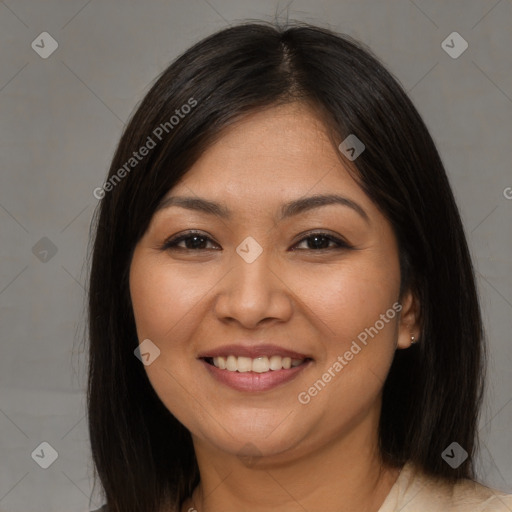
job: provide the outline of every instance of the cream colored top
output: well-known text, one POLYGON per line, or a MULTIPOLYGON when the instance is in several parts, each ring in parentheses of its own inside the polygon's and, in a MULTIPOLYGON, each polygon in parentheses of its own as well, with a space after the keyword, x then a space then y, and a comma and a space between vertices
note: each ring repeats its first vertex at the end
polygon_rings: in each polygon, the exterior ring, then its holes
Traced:
POLYGON ((447 484, 443 481, 432 478, 416 470, 412 463, 406 463, 403 468, 397 480, 393 486, 378 512, 512 512, 512 495, 497 491, 471 480, 460 481, 453 485, 447 484))

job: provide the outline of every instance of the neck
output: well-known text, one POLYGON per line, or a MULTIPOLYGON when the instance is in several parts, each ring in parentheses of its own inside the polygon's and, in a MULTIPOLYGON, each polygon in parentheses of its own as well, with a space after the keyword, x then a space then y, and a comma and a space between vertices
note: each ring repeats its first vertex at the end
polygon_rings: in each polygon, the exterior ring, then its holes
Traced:
POLYGON ((276 509, 287 512, 294 512, 334 510, 341 512, 359 511, 364 512, 377 512, 398 477, 399 469, 385 466, 379 454, 376 424, 377 418, 370 417, 346 434, 335 439, 329 443, 310 443, 308 450, 298 454, 294 449, 278 455, 266 456, 252 461, 219 451, 204 441, 194 438, 194 444, 202 481, 181 510, 185 512, 195 508, 199 512, 233 511, 248 510, 260 512, 276 509))

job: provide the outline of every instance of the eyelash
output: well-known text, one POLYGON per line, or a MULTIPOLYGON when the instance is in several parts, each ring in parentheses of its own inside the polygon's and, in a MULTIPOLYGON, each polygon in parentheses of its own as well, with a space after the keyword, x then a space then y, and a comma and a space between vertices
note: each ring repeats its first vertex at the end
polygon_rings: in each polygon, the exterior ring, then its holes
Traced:
MULTIPOLYGON (((209 249, 191 249, 184 247, 178 247, 178 243, 197 237, 199 237, 207 241, 215 243, 211 238, 198 231, 190 231, 174 237, 172 237, 165 241, 160 250, 172 250, 195 251, 203 251, 209 249)), ((325 232, 312 232, 298 241, 296 245, 315 237, 322 237, 338 245, 335 247, 330 247, 318 249, 298 249, 301 250, 306 250, 316 252, 335 250, 346 250, 353 249, 353 246, 352 246, 343 240, 325 232)))

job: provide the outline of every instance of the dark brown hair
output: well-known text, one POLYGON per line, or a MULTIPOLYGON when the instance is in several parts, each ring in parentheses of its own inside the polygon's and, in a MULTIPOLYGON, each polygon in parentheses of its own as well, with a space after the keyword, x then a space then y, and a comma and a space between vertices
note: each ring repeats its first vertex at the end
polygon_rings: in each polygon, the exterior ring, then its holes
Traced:
POLYGON ((177 509, 200 480, 190 434, 163 405, 148 380, 144 367, 133 353, 138 344, 128 284, 129 268, 134 247, 143 235, 159 202, 221 133, 222 129, 251 111, 298 100, 314 106, 337 142, 354 133, 367 147, 353 163, 360 185, 390 222, 399 242, 402 291, 412 288, 421 306, 421 340, 410 349, 397 351, 384 388, 379 434, 382 457, 395 466, 412 460, 426 472, 452 481, 465 477, 474 477, 472 460, 477 440, 476 428, 483 387, 483 333, 473 269, 461 220, 445 170, 424 122, 399 84, 368 49, 350 38, 311 25, 297 24, 282 27, 261 23, 248 23, 225 29, 195 44, 163 72, 131 118, 119 143, 96 216, 89 296, 89 340, 88 423, 94 464, 111 512, 155 512, 165 506, 177 509), (455 440, 471 455, 462 465, 453 470, 440 455, 455 440), (156 144, 146 156, 127 168, 132 154, 147 143, 150 136, 156 144), (193 103, 197 103, 176 123, 168 122, 181 106, 193 103), (167 121, 166 129, 158 142, 154 130, 167 121))

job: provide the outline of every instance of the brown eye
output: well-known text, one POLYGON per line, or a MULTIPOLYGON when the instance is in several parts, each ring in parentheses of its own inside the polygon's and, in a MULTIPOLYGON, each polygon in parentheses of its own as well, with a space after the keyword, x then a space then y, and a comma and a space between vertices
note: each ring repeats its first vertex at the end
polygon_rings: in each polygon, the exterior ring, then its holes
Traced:
MULTIPOLYGON (((297 245, 306 242, 307 247, 304 249, 315 251, 321 250, 344 249, 348 249, 352 247, 342 240, 329 234, 325 233, 312 233, 302 239, 297 245)), ((298 250, 304 250, 303 248, 298 250)))
POLYGON ((175 249, 182 250, 198 250, 211 249, 207 247, 208 242, 212 242, 215 246, 216 244, 209 237, 201 233, 194 232, 190 232, 185 234, 179 235, 168 240, 164 244, 162 248, 164 250, 171 250, 175 249))

